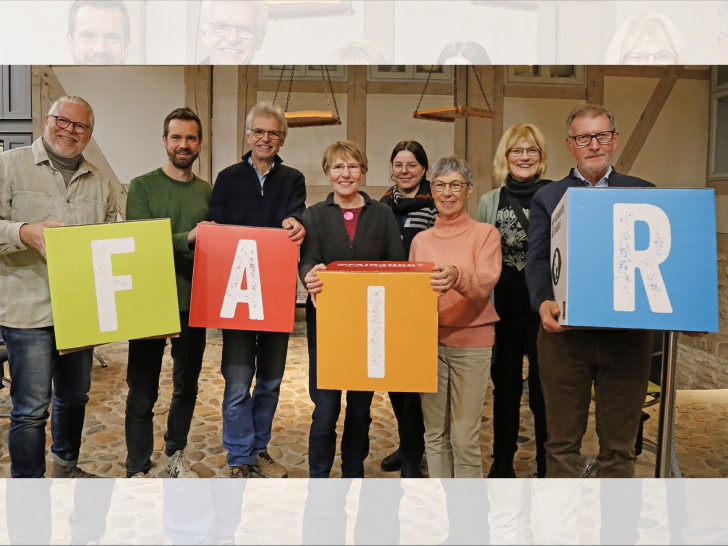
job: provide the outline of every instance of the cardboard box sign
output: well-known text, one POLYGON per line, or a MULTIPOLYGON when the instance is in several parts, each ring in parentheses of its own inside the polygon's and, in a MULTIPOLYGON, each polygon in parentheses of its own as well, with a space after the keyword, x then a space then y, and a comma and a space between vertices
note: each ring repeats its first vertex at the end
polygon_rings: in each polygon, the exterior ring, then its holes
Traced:
POLYGON ((102 224, 58 227, 46 229, 45 234, 50 291, 57 348, 61 351, 123 340, 177 334, 180 327, 170 223, 169 219, 159 219, 102 224))
POLYGON ((190 314, 190 324, 194 326, 244 330, 293 332, 295 304, 298 246, 289 239, 287 230, 281 229, 209 224, 200 224, 198 228, 195 255, 190 314))
POLYGON ((317 274, 325 285, 317 297, 317 363, 318 387, 324 389, 411 392, 437 392, 437 296, 430 284, 430 270, 434 263, 384 262, 335 262, 317 274))
POLYGON ((718 331, 718 317, 716 233, 714 195, 713 189, 599 188, 569 188, 551 216, 551 274, 555 297, 561 309, 560 323, 565 325, 687 331, 718 331))

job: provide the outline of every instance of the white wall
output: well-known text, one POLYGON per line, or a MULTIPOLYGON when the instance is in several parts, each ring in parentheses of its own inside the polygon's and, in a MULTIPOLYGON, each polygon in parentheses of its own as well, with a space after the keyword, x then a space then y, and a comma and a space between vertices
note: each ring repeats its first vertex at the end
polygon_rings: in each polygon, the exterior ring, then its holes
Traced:
MULTIPOLYGON (((367 185, 372 196, 379 196, 391 185, 389 161, 393 147, 401 140, 415 140, 424 146, 431 166, 438 158, 453 153, 454 131, 454 124, 414 119, 412 115, 419 99, 419 95, 372 95, 367 97, 367 152, 370 168, 367 178, 367 185)), ((433 96, 425 95, 421 108, 439 108, 453 105, 451 96, 433 96)))
POLYGON ((93 136, 120 181, 126 184, 133 178, 163 165, 167 158, 162 143, 163 121, 167 114, 177 107, 184 106, 184 71, 182 67, 155 67, 137 66, 133 67, 54 67, 54 71, 67 94, 79 95, 91 103, 95 113, 95 125, 93 136))
POLYGON ((565 143, 565 120, 571 109, 584 101, 561 99, 540 99, 506 98, 504 102, 504 130, 518 123, 531 123, 537 126, 542 132, 546 140, 548 156, 548 165, 546 177, 553 180, 560 180, 568 174, 570 168, 574 166, 573 160, 569 155, 565 143))
MULTIPOLYGON (((54 67, 66 92, 78 94, 90 101, 96 110, 97 123, 94 136, 120 180, 126 184, 133 177, 162 165, 166 158, 161 143, 162 122, 166 113, 184 103, 184 74, 183 67, 54 67)), ((701 80, 679 80, 630 172, 664 187, 704 187, 709 125, 708 109, 709 82, 701 80)), ((453 151, 454 125, 413 119, 412 113, 417 103, 418 95, 369 95, 367 99, 367 153, 371 167, 366 180, 371 195, 378 197, 390 183, 388 162, 392 147, 400 140, 415 139, 424 145, 431 162, 453 151)), ((522 122, 533 122, 543 131, 547 140, 549 155, 548 177, 557 180, 565 176, 574 163, 566 151, 564 121, 569 110, 581 101, 570 99, 532 99, 506 98, 504 102, 504 128, 522 122)), ((214 179, 218 171, 240 160, 240 152, 237 148, 237 67, 214 67, 213 74, 212 166, 214 179)), ((286 163, 302 170, 309 186, 324 189, 328 183, 320 167, 323 152, 331 142, 347 138, 346 125, 291 129, 281 154, 286 163)), ((605 81, 605 103, 617 116, 621 137, 614 161, 619 158, 656 84, 655 78, 607 77, 605 81)), ((323 93, 293 93, 289 109, 328 109, 323 93)), ((422 106, 430 108, 450 105, 450 96, 426 96, 422 106)), ((347 103, 345 94, 337 94, 337 102, 342 119, 346 119, 347 103)), ((273 92, 260 92, 258 98, 271 100, 273 92)), ((285 105, 285 94, 277 101, 285 105)))
POLYGON ((211 140, 212 181, 213 183, 219 171, 240 160, 241 152, 237 147, 237 66, 214 66, 213 71, 213 90, 211 140))
POLYGON ((422 62, 426 59, 436 60, 444 46, 453 41, 475 41, 485 48, 494 64, 504 63, 533 62, 537 55, 537 43, 538 17, 537 12, 476 5, 471 2, 459 2, 455 5, 452 1, 433 0, 424 2, 395 2, 395 49, 397 62, 410 64, 422 62))
MULTIPOLYGON (((706 174, 705 165, 707 154, 709 127, 709 82, 702 80, 678 80, 632 168, 630 174, 644 178, 662 187, 706 187, 706 174)), ((528 122, 537 125, 546 138, 549 155, 547 177, 556 180, 562 179, 575 164, 569 155, 565 143, 565 121, 570 109, 584 101, 561 99, 535 99, 505 98, 504 109, 504 129, 518 123, 528 122)), ((605 77, 605 106, 614 112, 620 133, 619 147, 612 158, 615 164, 624 149, 657 83, 656 78, 605 77)))
MULTIPOLYGON (((661 112, 630 173, 651 181, 661 187, 706 187, 706 164, 709 130, 709 82, 701 80, 678 80, 661 112)), ((605 81, 605 103, 616 113, 621 135, 619 147, 623 150, 656 84, 656 78, 630 78, 608 77, 605 81)))

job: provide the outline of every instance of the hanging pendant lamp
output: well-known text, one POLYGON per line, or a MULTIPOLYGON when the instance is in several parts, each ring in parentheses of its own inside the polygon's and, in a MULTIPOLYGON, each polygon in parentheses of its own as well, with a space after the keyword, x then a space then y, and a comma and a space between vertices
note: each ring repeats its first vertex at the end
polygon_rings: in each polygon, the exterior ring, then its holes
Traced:
MULTIPOLYGON (((289 128, 338 125, 341 125, 341 121, 327 65, 321 65, 322 80, 324 84, 324 92, 329 108, 331 108, 332 101, 335 113, 330 110, 310 110, 288 111, 288 108, 291 95, 293 78, 296 67, 295 65, 290 67, 290 74, 288 90, 284 112, 288 123, 289 128)), ((280 85, 287 67, 283 64, 273 100, 275 104, 280 85)))
POLYGON ((434 68, 431 64, 423 90, 413 115, 413 118, 433 121, 448 122, 453 122, 457 119, 468 118, 494 118, 496 114, 493 110, 484 91, 482 83, 475 68, 471 65, 467 65, 472 69, 488 109, 477 108, 465 105, 459 105, 457 99, 458 90, 457 83, 457 78, 454 78, 453 106, 442 108, 419 110, 420 106, 426 92, 434 68))

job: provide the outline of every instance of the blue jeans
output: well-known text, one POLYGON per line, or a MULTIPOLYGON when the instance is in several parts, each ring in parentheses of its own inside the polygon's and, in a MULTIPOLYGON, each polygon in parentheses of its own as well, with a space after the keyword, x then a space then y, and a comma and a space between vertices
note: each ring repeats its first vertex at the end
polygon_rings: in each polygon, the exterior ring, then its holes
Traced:
MULTIPOLYGON (((126 469, 128 478, 139 472, 148 472, 152 467, 151 458, 154 448, 153 409, 159 395, 159 382, 166 339, 138 339, 129 341, 129 351, 127 375, 128 394, 126 404, 125 432, 127 448, 126 469)), ((185 448, 197 398, 198 384, 206 342, 206 329, 189 326, 189 312, 180 312, 181 331, 179 337, 171 339, 171 352, 173 363, 173 391, 167 421, 167 431, 164 436, 167 456, 185 448)))
POLYGON ((250 331, 222 329, 223 342, 221 368, 225 383, 223 402, 223 445, 227 452, 227 466, 254 465, 258 453, 266 450, 271 436, 272 423, 277 406, 282 378, 284 374, 289 334, 278 332, 250 331), (254 375, 256 381, 252 396, 250 390, 254 375))
POLYGON ((65 466, 75 466, 78 459, 86 407, 91 380, 92 348, 60 356, 55 347, 55 336, 53 327, 39 328, 14 328, 2 326, 2 333, 8 352, 11 378, 11 396, 13 405, 8 440, 8 447, 11 459, 11 474, 12 478, 25 477, 43 477, 46 471, 45 454, 45 427, 49 416, 48 407, 53 399, 53 416, 51 420, 52 454, 57 462, 65 466))
MULTIPOLYGON (((317 353, 316 330, 316 313, 309 299, 306 309, 308 347, 309 357, 309 393, 315 407, 313 412, 309 438, 309 472, 311 478, 328 478, 334 461, 336 444, 336 424, 341 411, 342 390, 321 389, 317 388, 317 353)), ((341 446, 342 478, 364 478, 364 461, 369 453, 369 428, 371 423, 370 408, 374 392, 366 391, 347 391, 346 396, 347 404, 341 446)))

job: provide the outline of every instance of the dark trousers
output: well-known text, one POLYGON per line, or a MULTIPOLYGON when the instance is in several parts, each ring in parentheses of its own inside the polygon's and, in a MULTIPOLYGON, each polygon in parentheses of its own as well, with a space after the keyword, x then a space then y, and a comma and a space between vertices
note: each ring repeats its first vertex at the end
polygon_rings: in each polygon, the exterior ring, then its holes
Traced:
POLYGON ((424 425, 420 394, 408 392, 390 392, 389 396, 394 413, 397 420, 400 444, 399 449, 401 458, 419 464, 425 451, 424 436, 424 425))
MULTIPOLYGON (((140 339, 129 341, 127 384, 129 388, 126 406, 125 430, 127 449, 126 468, 127 476, 150 470, 154 443, 153 426, 153 409, 159 395, 159 382, 166 339, 140 339)), ((168 457, 176 451, 185 448, 197 397, 198 383, 206 341, 206 329, 189 326, 189 313, 183 311, 180 315, 181 332, 178 338, 171 338, 171 353, 173 361, 173 392, 167 422, 167 431, 164 437, 166 446, 165 453, 168 457)))
POLYGON ((597 477, 634 477, 635 465, 635 443, 647 388, 653 332, 641 330, 603 330, 571 329, 561 333, 552 334, 540 329, 538 337, 538 346, 541 368, 541 380, 546 404, 548 433, 547 448, 547 477, 579 477, 584 469, 584 462, 580 452, 582 439, 586 431, 593 385, 595 398, 596 433, 599 439, 599 448, 597 477))
POLYGON ((524 272, 505 266, 495 289, 494 300, 500 320, 495 323, 495 342, 494 357, 491 368, 491 376, 494 387, 493 425, 494 429, 493 453, 496 458, 512 459, 517 449, 517 441, 520 424, 520 407, 523 388, 523 355, 528 357, 529 406, 534 416, 535 437, 537 450, 537 458, 541 463, 545 462, 545 444, 547 436, 546 411, 540 379, 538 354, 536 341, 540 322, 539 316, 531 310, 524 272))
MULTIPOLYGON (((316 311, 309 299, 306 308, 307 332, 309 359, 309 393, 315 407, 313 412, 309 438, 309 460, 310 478, 328 477, 334 461, 336 446, 336 424, 341 411, 342 390, 318 389, 317 383, 316 316, 316 311)), ((364 478, 364 468, 363 463, 369 452, 369 427, 371 423, 370 408, 374 392, 366 391, 346 391, 346 411, 341 446, 342 478, 364 478)))

